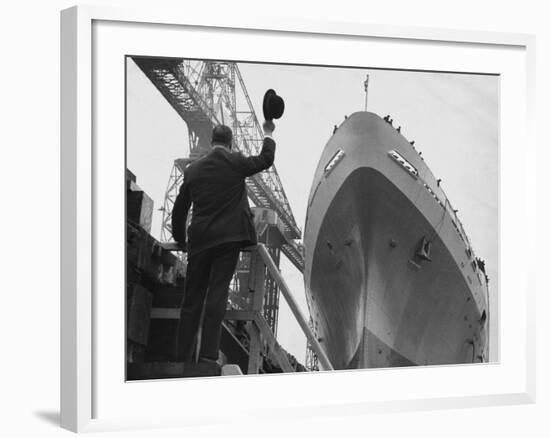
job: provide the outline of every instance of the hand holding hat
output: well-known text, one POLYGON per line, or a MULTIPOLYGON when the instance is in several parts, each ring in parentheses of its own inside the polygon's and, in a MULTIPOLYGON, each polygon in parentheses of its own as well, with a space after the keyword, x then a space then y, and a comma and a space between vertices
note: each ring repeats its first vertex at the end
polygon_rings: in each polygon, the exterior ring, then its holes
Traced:
POLYGON ((263 129, 265 135, 267 135, 271 136, 273 132, 275 129, 275 125, 273 121, 271 120, 265 120, 262 125, 263 129))

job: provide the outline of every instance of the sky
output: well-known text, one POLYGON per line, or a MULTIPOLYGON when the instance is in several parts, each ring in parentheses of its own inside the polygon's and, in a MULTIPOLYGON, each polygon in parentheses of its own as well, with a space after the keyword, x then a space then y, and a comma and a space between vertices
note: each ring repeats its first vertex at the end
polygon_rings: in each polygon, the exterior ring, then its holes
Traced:
MULTIPOLYGON (((499 99, 499 80, 498 76, 309 66, 238 63, 239 68, 257 115, 260 120, 263 95, 270 87, 285 99, 285 114, 276 123, 274 137, 277 143, 275 164, 298 226, 303 230, 309 193, 318 161, 335 125, 341 123, 345 116, 365 109, 364 79, 369 75, 367 109, 381 116, 392 115, 394 126, 402 126, 401 133, 415 144, 435 176, 442 179, 441 185, 458 214, 476 255, 485 260, 489 279, 490 305, 491 361, 497 358, 498 305, 499 99)), ((129 57, 127 63, 127 166, 137 177, 137 184, 155 201, 152 235, 160 239, 161 208, 174 160, 189 155, 187 127, 184 122, 129 57)), ((280 344, 300 361, 305 362, 306 340, 285 302, 281 299, 277 338, 280 344)), ((303 311, 307 314, 303 275, 282 256, 281 270, 303 311)))

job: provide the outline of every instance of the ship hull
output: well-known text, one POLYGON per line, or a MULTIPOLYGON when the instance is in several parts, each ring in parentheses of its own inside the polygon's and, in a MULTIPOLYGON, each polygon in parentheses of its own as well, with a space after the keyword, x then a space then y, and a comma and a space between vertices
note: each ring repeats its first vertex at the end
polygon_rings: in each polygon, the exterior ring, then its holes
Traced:
POLYGON ((316 173, 309 201, 304 241, 306 254, 305 278, 309 309, 318 336, 335 369, 467 363, 484 361, 486 357, 487 296, 484 278, 475 265, 468 241, 455 215, 428 168, 406 140, 384 121, 372 113, 355 113, 341 126, 326 146, 316 173), (388 155, 397 151, 411 167, 405 168, 388 155), (429 241, 428 253, 419 250, 429 241), (419 175, 411 174, 412 167, 419 175))

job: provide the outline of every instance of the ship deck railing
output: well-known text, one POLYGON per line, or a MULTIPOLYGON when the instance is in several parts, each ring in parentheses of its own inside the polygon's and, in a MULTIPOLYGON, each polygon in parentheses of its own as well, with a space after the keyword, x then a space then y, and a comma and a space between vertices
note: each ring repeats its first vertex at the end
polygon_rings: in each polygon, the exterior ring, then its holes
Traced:
POLYGON ((458 210, 454 209, 447 195, 443 189, 439 184, 440 180, 435 180, 435 178, 428 169, 428 174, 429 178, 425 178, 420 174, 415 177, 421 185, 427 190, 441 208, 449 214, 453 226, 458 235, 465 245, 466 247, 466 253, 472 265, 473 270, 482 286, 483 286, 483 280, 477 265, 477 258, 463 225, 457 214, 458 210), (431 186, 429 179, 436 181, 436 188, 431 186))

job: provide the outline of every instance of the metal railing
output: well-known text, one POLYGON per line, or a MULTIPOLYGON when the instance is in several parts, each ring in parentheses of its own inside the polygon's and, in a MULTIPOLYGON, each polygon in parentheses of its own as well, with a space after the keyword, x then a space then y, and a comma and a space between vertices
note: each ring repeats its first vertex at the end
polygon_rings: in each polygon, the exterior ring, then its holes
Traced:
MULTIPOLYGON (((269 342, 270 347, 276 352, 280 364, 283 370, 288 369, 285 358, 280 352, 280 348, 267 324, 264 324, 260 311, 263 305, 263 280, 266 269, 273 278, 309 343, 310 347, 317 356, 320 366, 324 370, 334 370, 334 369, 326 353, 314 334, 308 323, 308 319, 301 310, 291 290, 265 246, 261 243, 254 246, 246 247, 241 251, 249 251, 258 255, 262 262, 265 269, 260 269, 261 275, 259 276, 260 280, 256 279, 258 283, 254 288, 255 295, 251 310, 227 310, 226 319, 231 319, 253 321, 258 329, 269 342)), ((165 250, 174 251, 181 251, 177 243, 170 242, 161 244, 165 250)), ((254 364, 253 368, 257 369, 257 358, 249 358, 254 364)), ((256 348, 255 353, 260 353, 256 348)))
POLYGON ((321 367, 325 370, 332 370, 334 369, 323 348, 315 336, 308 323, 308 320, 301 310, 290 289, 266 248, 263 244, 259 244, 254 247, 264 262, 268 270, 277 283, 281 292, 293 314, 303 331, 312 349, 317 356, 321 367))

